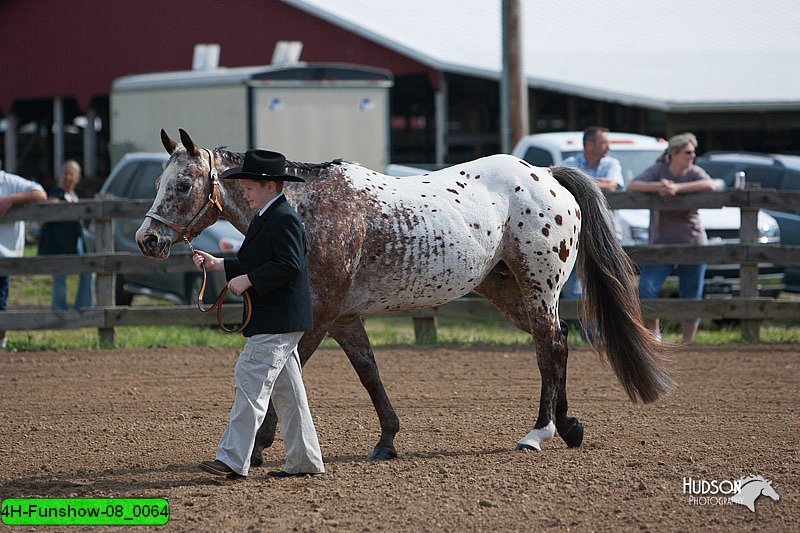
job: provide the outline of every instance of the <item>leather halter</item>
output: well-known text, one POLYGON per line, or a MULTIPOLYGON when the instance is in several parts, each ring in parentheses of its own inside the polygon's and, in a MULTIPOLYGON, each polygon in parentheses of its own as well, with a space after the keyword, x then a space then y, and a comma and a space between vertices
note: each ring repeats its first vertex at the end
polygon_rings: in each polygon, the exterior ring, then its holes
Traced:
POLYGON ((206 203, 199 211, 185 226, 181 226, 156 213, 151 210, 146 213, 145 218, 148 217, 165 224, 177 232, 179 236, 188 243, 191 238, 191 233, 196 222, 213 206, 217 208, 221 215, 223 209, 220 202, 220 186, 218 174, 215 164, 213 152, 207 149, 203 148, 208 153, 210 170, 209 171, 209 179, 211 183, 211 190, 206 203))
MULTIPOLYGON (((191 243, 191 234, 194 224, 213 206, 217 208, 221 215, 223 209, 220 202, 220 184, 213 154, 210 150, 203 148, 209 155, 209 179, 211 183, 211 190, 206 203, 194 217, 183 227, 152 211, 148 211, 145 216, 165 224, 177 232, 190 248, 193 256, 196 251, 191 243)), ((201 312, 206 313, 216 309, 217 321, 220 328, 227 332, 233 333, 242 331, 248 324, 252 315, 252 302, 249 292, 242 293, 245 314, 243 322, 238 328, 230 329, 223 323, 222 310, 224 298, 229 289, 227 285, 221 290, 215 302, 208 308, 204 308, 202 303, 207 282, 207 269, 203 263, 203 282, 197 298, 197 307, 201 312)))

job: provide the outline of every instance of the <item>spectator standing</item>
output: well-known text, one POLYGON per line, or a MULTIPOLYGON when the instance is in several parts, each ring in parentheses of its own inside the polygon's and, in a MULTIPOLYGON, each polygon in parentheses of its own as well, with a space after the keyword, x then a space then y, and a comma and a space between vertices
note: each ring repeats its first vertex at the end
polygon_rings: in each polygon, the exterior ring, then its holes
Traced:
MULTIPOLYGON (((583 153, 569 157, 562 162, 563 166, 573 167, 577 168, 595 180, 601 190, 610 192, 621 190, 624 186, 621 164, 617 159, 608 155, 610 149, 608 128, 597 126, 585 128, 583 136, 583 153)), ((561 292, 561 298, 565 300, 578 300, 582 294, 582 288, 577 276, 577 269, 573 269, 561 292)), ((612 218, 618 239, 621 238, 621 226, 618 215, 614 212, 612 218)), ((581 328, 581 334, 585 338, 587 333, 581 328)))
MULTIPOLYGON (((654 165, 646 169, 628 185, 628 191, 655 193, 665 197, 714 190, 714 181, 704 170, 694 164, 698 142, 692 133, 681 133, 670 138, 667 148, 654 165)), ((708 241, 697 210, 650 210, 649 243, 654 244, 683 244, 706 245, 708 241)), ((641 299, 657 298, 658 293, 666 278, 676 269, 679 277, 679 298, 701 299, 703 291, 703 284, 706 268, 705 264, 680 265, 666 264, 649 264, 642 266, 640 274, 639 295, 641 299)), ((699 318, 682 320, 682 334, 684 343, 691 343, 699 326, 699 318)), ((647 326, 656 337, 660 339, 659 319, 645 321, 647 326)))
MULTIPOLYGON (((86 251, 83 222, 79 221, 69 221, 45 222, 42 227, 38 251, 39 255, 65 255, 70 254, 84 255, 86 251)), ((56 187, 49 192, 48 200, 54 202, 77 202, 78 198, 75 189, 81 178, 81 167, 75 160, 68 160, 62 165, 59 178, 56 187)), ((89 272, 84 272, 79 275, 78 288, 74 305, 74 309, 92 307, 92 296, 93 274, 89 272)), ((63 311, 67 309, 66 280, 67 276, 63 274, 53 274, 52 279, 52 309, 56 311, 63 311)))
POLYGON ((583 138, 583 153, 571 156, 564 160, 563 165, 578 168, 596 181, 601 190, 612 192, 623 188, 624 184, 620 162, 615 158, 608 155, 610 148, 608 128, 596 126, 585 128, 583 138))
MULTIPOLYGON (((0 220, 4 217, 10 208, 19 204, 46 200, 46 194, 40 184, 0 170, 0 220)), ((23 221, 0 223, 0 257, 20 257, 24 254, 25 236, 25 225, 23 221)), ((6 310, 10 279, 8 275, 0 275, 0 311, 6 310)), ((5 330, 0 330, 0 349, 5 349, 7 342, 5 330)))

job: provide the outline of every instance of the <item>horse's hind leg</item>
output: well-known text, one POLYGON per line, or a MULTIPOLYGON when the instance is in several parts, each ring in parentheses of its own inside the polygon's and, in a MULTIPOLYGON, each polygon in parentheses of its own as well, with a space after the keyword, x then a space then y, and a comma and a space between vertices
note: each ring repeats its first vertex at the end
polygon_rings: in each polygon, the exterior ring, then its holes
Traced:
POLYGON ((533 430, 517 443, 517 450, 540 450, 542 441, 552 438, 555 429, 569 447, 579 447, 583 438, 583 425, 575 418, 567 416, 568 405, 566 391, 566 376, 568 353, 567 335, 568 327, 563 321, 553 325, 544 320, 533 327, 537 350, 537 360, 542 380, 539 413, 533 430))
MULTIPOLYGON (((250 463, 251 467, 260 467, 263 463, 263 450, 272 446, 275 438, 278 420, 272 401, 270 401, 267 413, 256 435, 254 447, 251 454, 250 463)), ((315 351, 324 338, 327 333, 326 328, 316 328, 312 331, 305 333, 298 344, 298 352, 300 359, 301 365, 304 365, 315 351)))
POLYGON ((381 429, 380 439, 367 458, 371 460, 387 460, 398 457, 393 443, 395 435, 399 430, 399 420, 389 400, 381 380, 376 362, 367 335, 360 317, 353 315, 339 318, 330 329, 330 334, 344 350, 362 384, 368 392, 378 416, 381 429))
POLYGON ((568 328, 567 324, 561 320, 560 325, 559 341, 556 344, 563 344, 564 350, 564 365, 558 390, 558 395, 555 412, 555 418, 556 428, 559 435, 569 447, 579 447, 582 443, 584 432, 583 425, 579 422, 577 418, 567 416, 568 406, 566 387, 568 348, 567 340, 568 328))
POLYGON ((559 324, 546 320, 534 320, 532 327, 537 356, 537 362, 541 377, 541 388, 539 410, 538 416, 533 429, 517 443, 516 450, 540 450, 542 442, 550 439, 555 435, 556 427, 554 423, 557 401, 563 395, 559 392, 565 379, 567 349, 559 324))
POLYGON ((581 444, 583 436, 583 427, 578 420, 567 416, 566 371, 568 351, 566 326, 563 322, 556 326, 551 326, 549 321, 531 321, 530 300, 523 297, 522 291, 514 276, 502 262, 475 290, 489 301, 513 324, 520 329, 534 335, 536 341, 537 356, 542 378, 542 387, 539 414, 533 431, 518 443, 517 449, 539 449, 542 441, 553 437, 555 429, 568 446, 576 447, 581 444), (550 425, 555 418, 555 428, 550 425))

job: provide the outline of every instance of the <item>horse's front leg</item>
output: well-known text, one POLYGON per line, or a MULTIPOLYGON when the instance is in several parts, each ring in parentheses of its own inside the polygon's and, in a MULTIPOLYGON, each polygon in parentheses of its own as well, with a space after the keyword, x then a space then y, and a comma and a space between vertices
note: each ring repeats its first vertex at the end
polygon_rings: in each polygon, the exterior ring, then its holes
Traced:
POLYGON ((273 443, 276 435, 277 423, 277 415, 272 402, 270 400, 268 409, 264 419, 256 434, 254 447, 251 453, 250 462, 250 467, 260 467, 263 463, 263 450, 270 447, 273 443))
MULTIPOLYGON (((256 434, 254 447, 251 454, 250 463, 251 467, 260 467, 263 463, 263 450, 272 446, 275 438, 278 420, 272 401, 270 401, 268 410, 263 421, 256 434)), ((317 328, 303 335, 298 345, 298 352, 301 364, 304 365, 319 346, 327 332, 327 328, 317 328)))
POLYGON ((371 399, 379 419, 381 430, 380 439, 367 458, 371 460, 388 460, 398 457, 394 445, 394 438, 399 429, 399 420, 389 400, 381 380, 376 362, 362 321, 359 315, 340 317, 330 328, 330 334, 343 349, 371 399))
POLYGON ((569 419, 566 415, 567 406, 565 385, 566 381, 566 365, 568 352, 567 341, 567 329, 564 325, 547 322, 533 325, 537 356, 537 361, 541 376, 541 393, 538 417, 532 431, 519 441, 516 450, 541 450, 541 443, 554 437, 557 427, 562 437, 575 429, 574 425, 577 424, 580 431, 580 437, 582 441, 582 428, 576 419, 569 419))

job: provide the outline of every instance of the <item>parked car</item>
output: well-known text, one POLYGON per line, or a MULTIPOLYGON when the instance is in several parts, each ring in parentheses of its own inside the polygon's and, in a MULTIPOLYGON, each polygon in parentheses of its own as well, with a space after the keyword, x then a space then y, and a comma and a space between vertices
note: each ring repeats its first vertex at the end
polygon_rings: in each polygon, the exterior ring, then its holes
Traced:
MULTIPOLYGON (((522 137, 511 153, 537 166, 559 166, 568 157, 580 154, 583 149, 583 131, 535 134, 522 137)), ((620 161, 625 185, 653 163, 669 144, 663 139, 628 133, 609 132, 609 142, 611 149, 609 154, 620 161)), ((740 210, 734 207, 725 207, 720 209, 700 209, 699 212, 711 244, 739 242, 740 210)), ((649 232, 649 209, 625 209, 618 211, 622 228, 622 245, 647 245, 649 232)), ((705 286, 705 296, 725 296, 738 291, 738 265, 709 265, 706 275, 705 286)), ((759 269, 759 282, 763 295, 776 295, 782 289, 783 269, 766 265, 759 269)), ((780 229, 777 221, 763 210, 758 213, 759 243, 776 243, 780 241, 780 229)), ((674 284, 677 295, 677 286, 671 280, 665 286, 668 294, 674 284)), ((733 185, 734 172, 724 182, 729 186, 733 185)), ((696 163, 708 171, 699 159, 696 163)), ((709 171, 713 178, 719 177, 709 171)))
MULTIPOLYGON (((170 272, 147 274, 117 274, 115 300, 117 305, 130 305, 134 295, 138 294, 161 298, 177 304, 191 304, 196 303, 202 281, 202 272, 170 272)), ((126 154, 115 167, 99 191, 100 196, 137 199, 155 199, 155 181, 160 175, 169 156, 165 153, 134 152, 126 154)), ((210 253, 237 252, 245 237, 226 220, 221 219, 194 238, 193 245, 210 253)), ((141 223, 142 219, 119 219, 114 222, 115 250, 141 253, 134 236, 141 223)), ((222 272, 209 272, 204 301, 211 304, 226 282, 222 272)), ((189 249, 184 243, 174 245, 174 250, 189 249)))
MULTIPOLYGON (((712 177, 723 180, 727 186, 732 186, 736 173, 743 172, 745 177, 745 183, 758 183, 761 188, 794 191, 800 190, 800 156, 743 152, 719 151, 711 151, 696 159, 696 163, 706 170, 712 177)), ((800 245, 800 205, 798 209, 785 212, 770 210, 766 212, 778 223, 780 242, 786 245, 800 245)), ((785 268, 784 279, 785 291, 800 292, 800 266, 790 266, 785 268)))

